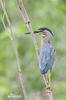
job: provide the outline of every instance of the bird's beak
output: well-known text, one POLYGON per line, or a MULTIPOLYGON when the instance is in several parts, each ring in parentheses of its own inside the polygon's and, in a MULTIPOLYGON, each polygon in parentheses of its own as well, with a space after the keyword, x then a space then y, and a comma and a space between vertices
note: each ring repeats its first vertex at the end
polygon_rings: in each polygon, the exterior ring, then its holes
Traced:
MULTIPOLYGON (((35 34, 40 32, 38 29, 37 31, 33 31, 34 34, 35 32, 35 34)), ((31 32, 27 32, 24 34, 31 34, 31 32)))

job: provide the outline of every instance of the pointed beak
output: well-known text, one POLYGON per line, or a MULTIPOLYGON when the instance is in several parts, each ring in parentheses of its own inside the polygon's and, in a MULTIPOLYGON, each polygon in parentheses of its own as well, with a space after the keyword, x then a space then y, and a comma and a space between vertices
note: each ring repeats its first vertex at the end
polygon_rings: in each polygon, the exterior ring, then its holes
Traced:
MULTIPOLYGON (((37 31, 33 31, 34 34, 35 32, 35 34, 40 32, 38 29, 37 31)), ((27 32, 24 34, 31 34, 31 32, 27 32)))

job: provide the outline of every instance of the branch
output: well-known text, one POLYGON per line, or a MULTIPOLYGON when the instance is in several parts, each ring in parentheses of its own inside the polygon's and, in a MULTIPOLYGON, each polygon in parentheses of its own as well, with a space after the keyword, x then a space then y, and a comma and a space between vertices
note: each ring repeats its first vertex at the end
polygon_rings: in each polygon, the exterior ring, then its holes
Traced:
POLYGON ((46 94, 48 94, 49 98, 49 100, 55 100, 53 98, 52 91, 48 88, 49 86, 49 84, 45 74, 43 76, 44 82, 46 86, 47 89, 46 94))
POLYGON ((15 40, 14 34, 12 28, 10 21, 8 16, 4 5, 2 1, 2 0, 1 1, 1 5, 4 12, 4 14, 6 17, 10 30, 12 36, 12 40, 14 47, 14 48, 16 55, 18 67, 19 76, 22 89, 24 94, 25 100, 28 100, 27 94, 24 86, 24 82, 21 70, 21 67, 19 59, 18 53, 15 40))
POLYGON ((33 40, 36 51, 38 58, 39 60, 39 51, 36 39, 35 40, 35 35, 33 33, 31 24, 26 12, 26 11, 22 2, 22 0, 19 0, 20 7, 19 7, 21 11, 21 14, 23 18, 25 23, 27 26, 27 27, 32 34, 32 40, 33 40))
POLYGON ((10 39, 13 40, 9 32, 8 31, 4 22, 4 15, 3 13, 2 21, 4 28, 7 32, 9 36, 10 39))
MULTIPOLYGON (((31 33, 32 35, 32 40, 33 40, 36 51, 38 58, 39 61, 39 52, 37 42, 35 38, 35 36, 32 30, 32 27, 28 16, 25 8, 23 4, 22 0, 19 0, 20 7, 19 7, 22 12, 21 13, 23 17, 25 24, 26 22, 27 27, 31 33)), ((47 79, 45 75, 43 77, 46 87, 49 87, 49 84, 47 79)), ((48 89, 49 100, 53 100, 53 96, 51 90, 50 93, 48 88, 47 91, 48 89)), ((16 0, 16 1, 17 1, 18 0, 16 0)))

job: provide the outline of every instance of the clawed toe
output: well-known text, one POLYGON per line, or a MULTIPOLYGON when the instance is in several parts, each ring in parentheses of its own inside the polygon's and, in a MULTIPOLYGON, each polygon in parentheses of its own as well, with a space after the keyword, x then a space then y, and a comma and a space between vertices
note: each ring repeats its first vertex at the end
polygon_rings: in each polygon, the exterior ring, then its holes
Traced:
POLYGON ((52 91, 51 86, 50 86, 46 88, 47 90, 52 91))

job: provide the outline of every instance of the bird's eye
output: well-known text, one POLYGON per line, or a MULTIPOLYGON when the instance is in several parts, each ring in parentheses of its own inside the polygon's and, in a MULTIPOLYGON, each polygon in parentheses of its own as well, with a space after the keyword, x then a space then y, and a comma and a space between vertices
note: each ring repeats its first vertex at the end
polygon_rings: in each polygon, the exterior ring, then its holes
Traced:
POLYGON ((44 36, 47 34, 43 33, 44 36))

